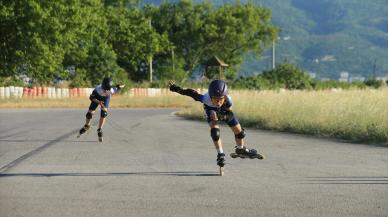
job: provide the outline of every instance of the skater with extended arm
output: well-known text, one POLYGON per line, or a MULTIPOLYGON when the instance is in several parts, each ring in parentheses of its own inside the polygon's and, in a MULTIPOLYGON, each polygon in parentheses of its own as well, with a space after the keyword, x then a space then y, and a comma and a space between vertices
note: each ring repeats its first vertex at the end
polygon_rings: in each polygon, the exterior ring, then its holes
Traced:
POLYGON ((91 101, 88 112, 86 114, 86 120, 85 124, 79 131, 79 135, 78 137, 88 131, 90 127, 90 123, 93 116, 97 107, 101 106, 100 118, 97 131, 100 143, 103 141, 103 135, 102 128, 106 120, 108 113, 108 109, 111 95, 116 93, 126 85, 119 85, 113 86, 113 82, 109 77, 105 77, 100 85, 96 86, 89 98, 91 101))
POLYGON ((182 95, 191 96, 194 100, 202 102, 210 128, 210 134, 216 149, 217 149, 217 165, 223 167, 225 163, 225 155, 223 151, 223 145, 220 136, 220 129, 217 121, 225 121, 231 129, 235 135, 235 140, 236 144, 234 156, 253 158, 263 159, 263 156, 257 153, 256 149, 249 149, 244 146, 244 142, 245 132, 236 117, 232 111, 232 98, 228 95, 227 84, 222 80, 214 80, 209 84, 208 92, 203 95, 192 89, 183 89, 175 84, 172 80, 169 83, 169 89, 182 95))

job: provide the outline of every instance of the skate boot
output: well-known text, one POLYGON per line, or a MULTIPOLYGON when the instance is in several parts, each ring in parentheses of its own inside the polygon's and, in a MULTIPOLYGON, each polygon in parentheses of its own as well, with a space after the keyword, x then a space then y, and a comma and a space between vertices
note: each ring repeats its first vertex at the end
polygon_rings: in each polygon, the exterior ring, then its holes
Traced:
POLYGON ((218 153, 217 158, 217 164, 219 167, 219 175, 222 176, 224 175, 224 171, 225 159, 225 154, 223 153, 218 153))
POLYGON ((99 140, 101 143, 103 140, 103 133, 101 128, 100 127, 97 131, 99 140))
POLYGON ((78 138, 83 134, 87 132, 90 128, 90 125, 86 125, 86 123, 79 131, 79 135, 77 136, 78 138))
POLYGON ((243 148, 240 148, 236 146, 235 149, 235 153, 232 153, 231 156, 233 158, 239 157, 242 158, 248 158, 253 159, 255 158, 262 159, 265 157, 260 154, 257 153, 257 150, 253 149, 249 149, 244 146, 243 148))
POLYGON ((225 154, 223 153, 218 153, 217 158, 217 164, 218 166, 223 167, 225 164, 225 154))

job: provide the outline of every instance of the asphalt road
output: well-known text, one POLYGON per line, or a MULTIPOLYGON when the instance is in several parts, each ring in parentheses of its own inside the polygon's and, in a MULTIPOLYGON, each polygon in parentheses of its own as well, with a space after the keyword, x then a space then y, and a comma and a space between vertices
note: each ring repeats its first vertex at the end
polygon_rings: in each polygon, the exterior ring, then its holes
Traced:
MULTIPOLYGON (((1 109, 0 114, 0 217, 26 216, 30 217, 75 216, 137 216, 296 216, 359 217, 388 216, 388 147, 383 145, 354 144, 325 139, 320 139, 299 135, 247 129, 247 146, 256 148, 267 156, 265 160, 234 159, 228 158, 224 176, 217 176, 216 152, 212 144, 207 124, 203 121, 191 121, 172 115, 173 109, 113 109, 109 112, 108 121, 104 129, 105 136, 103 144, 97 141, 96 126, 89 133, 77 140, 76 133, 83 124, 86 109, 45 109, 15 110, 1 109)), ((234 140, 232 132, 227 126, 221 126, 221 136, 225 145, 224 150, 228 153, 233 152, 234 140)))

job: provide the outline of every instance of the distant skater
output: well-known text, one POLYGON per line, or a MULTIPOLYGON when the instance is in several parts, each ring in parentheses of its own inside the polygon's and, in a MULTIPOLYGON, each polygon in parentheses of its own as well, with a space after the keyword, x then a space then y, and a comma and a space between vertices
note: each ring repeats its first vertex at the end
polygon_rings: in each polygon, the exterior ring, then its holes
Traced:
POLYGON ((108 113, 109 104, 111 96, 116 93, 126 85, 118 85, 114 86, 111 78, 107 77, 103 79, 101 84, 96 86, 89 98, 92 101, 86 114, 86 120, 84 125, 79 131, 79 137, 90 129, 90 123, 97 108, 99 105, 101 108, 100 117, 97 132, 100 143, 103 141, 103 134, 102 129, 106 120, 108 113))

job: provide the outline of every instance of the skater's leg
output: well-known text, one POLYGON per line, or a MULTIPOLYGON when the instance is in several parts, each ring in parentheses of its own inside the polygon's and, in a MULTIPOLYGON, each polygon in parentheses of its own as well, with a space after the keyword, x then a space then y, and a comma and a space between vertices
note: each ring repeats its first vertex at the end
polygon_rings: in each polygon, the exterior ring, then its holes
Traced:
POLYGON ((109 96, 104 98, 103 98, 101 106, 100 120, 99 121, 98 129, 102 129, 103 125, 104 126, 106 119, 106 118, 108 114, 108 110, 110 101, 110 97, 109 96))
POLYGON ((86 118, 85 125, 91 126, 90 125, 90 123, 92 119, 95 112, 94 110, 88 110, 87 115, 86 113, 86 118))
POLYGON ((217 165, 221 167, 224 167, 225 163, 225 155, 223 152, 223 147, 222 142, 220 136, 220 131, 219 127, 215 121, 213 121, 209 123, 210 125, 210 133, 215 147, 218 153, 217 154, 217 165))
POLYGON ((96 109, 97 108, 99 104, 95 102, 92 101, 89 107, 88 111, 85 116, 86 116, 85 122, 85 126, 90 126, 90 123, 92 119, 96 109))
POLYGON ((94 112, 94 110, 89 109, 87 113, 86 112, 86 117, 84 126, 79 130, 79 136, 83 134, 88 131, 90 127, 90 123, 92 119, 94 112))
POLYGON ((251 157, 257 155, 257 151, 254 149, 249 149, 244 145, 245 131, 241 126, 240 124, 236 124, 236 125, 230 127, 235 135, 236 147, 235 153, 251 157))
POLYGON ((100 117, 100 118, 97 131, 100 143, 101 142, 103 141, 103 136, 102 127, 104 126, 106 119, 106 118, 108 115, 108 110, 110 98, 109 96, 107 97, 102 98, 100 105, 101 106, 100 117))
POLYGON ((99 122, 98 127, 100 129, 104 126, 106 119, 106 118, 108 114, 108 109, 106 108, 101 108, 101 113, 99 122))
POLYGON ((218 153, 223 153, 223 145, 220 136, 220 129, 218 123, 218 119, 217 114, 213 111, 206 111, 208 118, 208 122, 210 127, 210 131, 211 137, 213 141, 215 147, 218 153))
POLYGON ((232 126, 230 127, 235 135, 235 139, 236 145, 237 146, 240 148, 243 148, 244 144, 245 131, 244 130, 241 126, 242 125, 238 124, 234 126, 232 126))
POLYGON ((101 108, 101 114, 98 127, 97 131, 100 143, 101 142, 103 141, 103 134, 102 127, 104 126, 106 119, 107 113, 108 115, 107 110, 107 108, 103 107, 105 108, 101 108))
MULTIPOLYGON (((225 155, 223 152, 223 145, 220 136, 220 129, 218 123, 218 119, 217 115, 214 111, 208 110, 206 110, 207 120, 209 124, 210 130, 210 135, 212 139, 214 145, 217 151, 217 165, 221 167, 220 168, 224 167, 225 163, 225 155)), ((223 170, 220 170, 222 176, 223 173, 223 170)))
POLYGON ((210 134, 214 145, 218 153, 223 153, 223 145, 220 136, 220 129, 218 124, 215 123, 217 122, 212 123, 211 121, 210 126, 210 134))
POLYGON ((103 141, 103 134, 102 127, 104 126, 108 112, 109 100, 110 98, 108 96, 106 99, 105 97, 103 104, 101 104, 101 109, 100 118, 97 131, 100 143, 101 142, 103 141))

